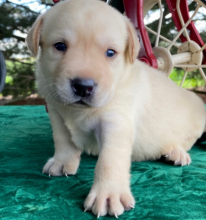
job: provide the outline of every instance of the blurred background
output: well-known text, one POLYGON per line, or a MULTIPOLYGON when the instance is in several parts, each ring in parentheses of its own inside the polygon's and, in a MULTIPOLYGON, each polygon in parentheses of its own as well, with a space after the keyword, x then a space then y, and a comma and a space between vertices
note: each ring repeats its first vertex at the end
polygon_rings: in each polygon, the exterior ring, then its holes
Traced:
MULTIPOLYGON (((29 105, 38 104, 44 104, 44 100, 39 95, 35 83, 35 58, 31 56, 25 44, 25 38, 29 29, 30 29, 35 20, 39 14, 44 12, 49 8, 53 6, 52 2, 42 0, 0 0, 0 50, 3 54, 6 66, 6 70, 5 85, 3 90, 0 95, 0 105, 18 105, 25 104, 29 105)), ((186 88, 197 92, 205 101, 206 90, 206 86, 204 81, 198 71, 190 72, 183 85, 186 88)), ((168 8, 164 0, 162 1, 164 12, 163 24, 161 34, 167 38, 172 40, 177 33, 177 31, 173 23, 171 15, 168 8)), ((206 14, 205 10, 200 10, 194 19, 195 24, 204 42, 206 42, 206 14)), ((159 15, 159 7, 155 5, 145 18, 145 24, 153 30, 157 30, 159 15)), ((169 77, 179 85, 185 72, 180 69, 174 69, 169 77)), ((190 5, 190 12, 193 13, 195 6, 195 2, 191 1, 188 1, 190 5)), ((155 43, 155 36, 150 34, 149 33, 152 45, 155 43)), ((3 58, 0 58, 0 62, 3 63, 3 58)), ((160 44, 164 45, 163 40, 160 44)), ((174 53, 176 52, 174 48, 174 53)))

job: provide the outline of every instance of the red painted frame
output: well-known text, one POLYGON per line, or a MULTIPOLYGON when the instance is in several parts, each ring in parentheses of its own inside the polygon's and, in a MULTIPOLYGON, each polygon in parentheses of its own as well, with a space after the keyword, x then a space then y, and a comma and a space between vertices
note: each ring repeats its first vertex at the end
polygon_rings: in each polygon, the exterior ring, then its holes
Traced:
MULTIPOLYGON (((180 20, 178 16, 178 13, 176 8, 177 0, 166 0, 169 8, 172 15, 173 20, 178 31, 180 31, 182 27, 180 20)), ((204 43, 202 39, 195 26, 193 21, 192 20, 188 26, 187 25, 187 29, 190 33, 190 36, 191 40, 195 41, 200 47, 203 47, 204 43)), ((187 0, 181 0, 180 3, 180 7, 181 13, 185 23, 190 19, 189 12, 188 3, 187 5, 187 0)), ((206 64, 206 49, 204 50, 203 51, 203 60, 202 64, 206 64)), ((183 36, 183 33, 180 37, 181 41, 183 42, 187 41, 186 37, 183 36)))
MULTIPOLYGON (((152 48, 149 37, 144 25, 143 6, 143 0, 123 0, 125 8, 126 15, 128 16, 134 25, 137 31, 137 34, 140 40, 141 48, 141 50, 138 58, 143 61, 149 64, 155 68, 157 68, 157 62, 155 57, 152 51, 152 48)), ((180 31, 182 27, 177 11, 176 6, 177 0, 166 0, 167 3, 170 11, 172 13, 172 17, 176 27, 177 27, 178 31, 180 31)), ((190 38, 194 41, 201 47, 205 44, 204 43, 195 26, 193 22, 190 22, 190 23, 187 28, 190 32, 190 38)), ((180 3, 180 9, 185 23, 189 20, 190 16, 189 15, 189 10, 187 2, 187 0, 181 0, 180 3)), ((206 64, 206 48, 203 52, 203 60, 202 64, 206 64)), ((180 38, 182 42, 185 42, 187 39, 182 35, 181 34, 180 38)))

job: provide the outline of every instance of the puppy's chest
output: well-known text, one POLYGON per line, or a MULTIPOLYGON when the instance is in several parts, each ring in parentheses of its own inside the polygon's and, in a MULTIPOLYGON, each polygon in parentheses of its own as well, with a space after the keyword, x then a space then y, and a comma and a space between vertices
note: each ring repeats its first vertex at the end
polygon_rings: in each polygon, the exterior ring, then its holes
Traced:
POLYGON ((98 147, 97 138, 98 140, 97 133, 97 125, 92 124, 85 121, 79 122, 80 123, 70 122, 72 121, 66 123, 66 125, 71 133, 71 137, 74 144, 83 151, 87 152, 89 154, 97 155, 99 150, 98 151, 98 147))

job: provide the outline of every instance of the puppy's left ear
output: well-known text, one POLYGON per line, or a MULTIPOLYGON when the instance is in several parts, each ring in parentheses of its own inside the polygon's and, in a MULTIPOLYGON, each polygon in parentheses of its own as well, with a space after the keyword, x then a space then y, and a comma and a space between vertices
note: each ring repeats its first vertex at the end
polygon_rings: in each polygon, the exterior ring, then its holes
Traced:
POLYGON ((127 32, 128 34, 127 38, 126 55, 129 59, 129 60, 132 65, 135 61, 138 55, 140 48, 140 46, 139 39, 138 39, 136 31, 134 27, 130 21, 126 16, 125 19, 127 28, 127 32))
POLYGON ((37 56, 40 42, 40 34, 42 26, 43 20, 43 15, 40 15, 35 22, 32 27, 30 31, 29 31, 27 36, 25 40, 28 48, 34 56, 37 56))

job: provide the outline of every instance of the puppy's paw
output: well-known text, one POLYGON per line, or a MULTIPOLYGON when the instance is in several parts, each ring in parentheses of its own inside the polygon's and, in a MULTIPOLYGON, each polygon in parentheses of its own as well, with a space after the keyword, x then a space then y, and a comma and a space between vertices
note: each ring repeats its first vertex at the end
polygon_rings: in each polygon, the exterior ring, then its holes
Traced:
POLYGON ((168 161, 174 161, 174 165, 179 165, 183 166, 188 165, 191 163, 191 159, 189 154, 182 148, 178 147, 180 148, 175 148, 169 152, 165 156, 168 161))
POLYGON ((76 174, 78 167, 79 167, 80 157, 75 158, 75 161, 74 158, 67 160, 59 160, 54 158, 56 157, 51 157, 45 165, 43 169, 43 173, 48 173, 50 177, 51 176, 60 176, 64 175, 67 176, 76 174))
POLYGON ((99 186, 100 185, 93 185, 93 186, 84 204, 85 211, 90 210, 98 217, 103 216, 107 214, 115 216, 116 218, 124 212, 124 210, 129 210, 133 208, 134 208, 135 202, 135 201, 130 191, 129 187, 125 187, 125 189, 124 190, 121 186, 121 190, 117 190, 120 188, 116 187, 112 187, 112 185, 109 185, 111 186, 105 188, 103 185, 99 186))

